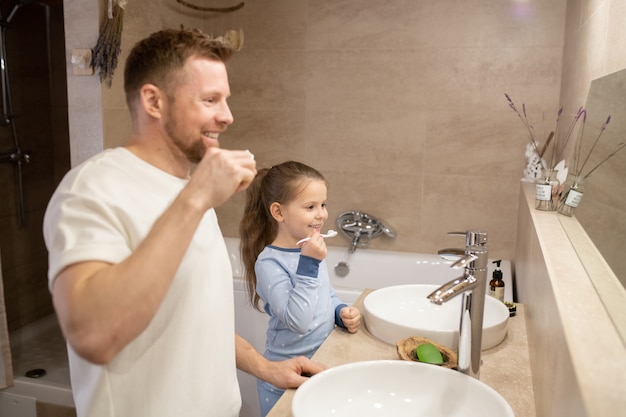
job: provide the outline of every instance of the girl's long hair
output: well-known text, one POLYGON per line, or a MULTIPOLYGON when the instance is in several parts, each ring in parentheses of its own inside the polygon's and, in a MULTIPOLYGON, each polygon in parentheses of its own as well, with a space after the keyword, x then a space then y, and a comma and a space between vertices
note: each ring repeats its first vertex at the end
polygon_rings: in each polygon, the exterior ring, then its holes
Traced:
POLYGON ((250 303, 256 310, 263 311, 259 304, 260 298, 256 291, 256 283, 255 264, 258 256, 266 246, 274 241, 277 235, 278 225, 270 212, 270 207, 273 203, 286 204, 295 198, 302 189, 307 180, 320 180, 328 185, 322 174, 313 168, 302 163, 293 161, 288 161, 272 167, 260 169, 246 192, 246 200, 243 216, 239 226, 240 240, 240 250, 244 268, 244 275, 250 303))

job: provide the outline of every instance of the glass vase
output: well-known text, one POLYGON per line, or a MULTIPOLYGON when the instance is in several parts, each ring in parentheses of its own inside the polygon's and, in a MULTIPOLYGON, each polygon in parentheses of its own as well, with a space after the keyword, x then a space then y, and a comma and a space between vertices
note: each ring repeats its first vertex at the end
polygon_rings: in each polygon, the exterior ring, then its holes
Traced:
POLYGON ((570 174, 565 184, 564 192, 558 206, 557 213, 570 217, 574 215, 574 210, 579 204, 583 196, 584 182, 584 178, 573 174, 570 174))
POLYGON ((558 194, 560 183, 557 177, 558 170, 552 169, 547 169, 542 172, 542 178, 536 182, 536 200, 535 207, 537 210, 550 211, 556 211, 558 204, 558 194))

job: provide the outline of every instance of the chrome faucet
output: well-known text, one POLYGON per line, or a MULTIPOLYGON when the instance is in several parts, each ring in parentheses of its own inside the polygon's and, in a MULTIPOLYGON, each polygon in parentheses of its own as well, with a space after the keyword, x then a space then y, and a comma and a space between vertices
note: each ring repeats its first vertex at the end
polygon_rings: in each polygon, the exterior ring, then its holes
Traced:
MULTIPOLYGON (((484 246, 487 241, 487 232, 482 230, 476 229, 471 229, 465 232, 448 232, 448 235, 455 236, 466 236, 466 247, 472 246, 477 244, 484 246)), ((439 256, 447 260, 455 261, 466 255, 465 254, 465 249, 457 248, 445 248, 438 251, 439 256)))
POLYGON ((481 360, 481 353, 484 307, 485 302, 488 258, 487 237, 486 232, 479 230, 468 230, 466 234, 466 247, 462 254, 457 250, 446 249, 442 256, 451 254, 458 255, 458 259, 450 266, 454 268, 465 268, 462 276, 444 284, 427 297, 432 302, 440 305, 460 295, 462 296, 459 330, 458 357, 458 370, 472 377, 479 379, 481 360))

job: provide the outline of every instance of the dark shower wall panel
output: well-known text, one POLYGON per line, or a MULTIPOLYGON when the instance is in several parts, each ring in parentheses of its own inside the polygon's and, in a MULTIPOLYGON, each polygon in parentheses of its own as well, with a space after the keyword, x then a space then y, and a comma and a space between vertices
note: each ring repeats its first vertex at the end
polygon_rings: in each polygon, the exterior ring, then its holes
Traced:
MULTIPOLYGON (((43 215, 46 205, 60 178, 69 168, 69 138, 67 116, 67 106, 62 2, 35 2, 19 9, 6 32, 7 57, 16 125, 21 149, 31 153, 31 162, 23 165, 24 200, 26 226, 20 228, 18 214, 18 197, 14 167, 10 164, 0 164, 0 248, 2 252, 2 266, 9 331, 15 330, 53 312, 49 291, 47 287, 47 254, 41 232, 43 215)), ((5 152, 13 148, 13 139, 8 128, 0 125, 0 152, 5 152)))

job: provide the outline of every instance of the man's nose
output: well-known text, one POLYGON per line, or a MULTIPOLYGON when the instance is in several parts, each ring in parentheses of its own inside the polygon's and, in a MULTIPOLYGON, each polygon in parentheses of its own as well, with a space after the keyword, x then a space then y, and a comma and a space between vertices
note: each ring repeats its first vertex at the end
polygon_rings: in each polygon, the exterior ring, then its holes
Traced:
POLYGON ((217 114, 216 118, 218 122, 222 124, 229 125, 233 123, 234 119, 234 118, 227 103, 224 103, 220 108, 217 114))

